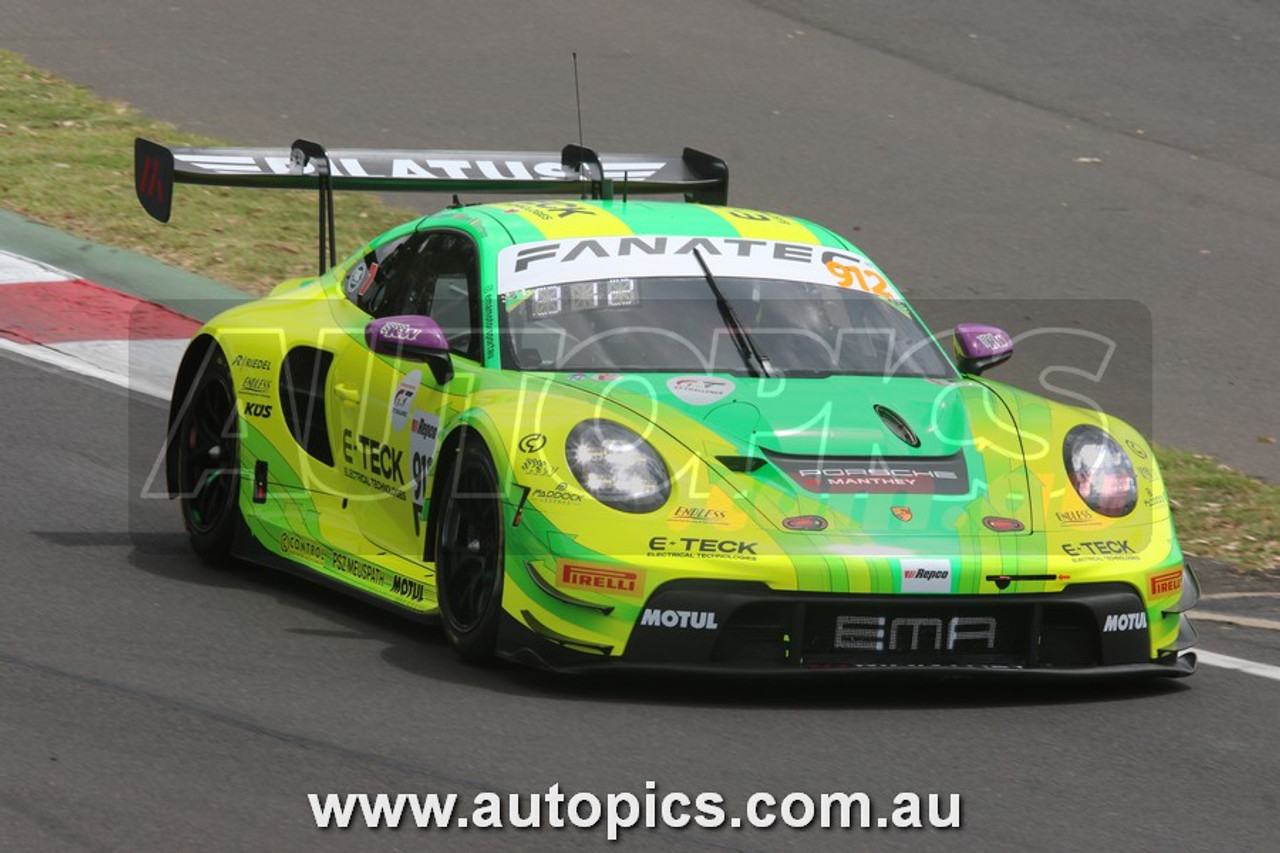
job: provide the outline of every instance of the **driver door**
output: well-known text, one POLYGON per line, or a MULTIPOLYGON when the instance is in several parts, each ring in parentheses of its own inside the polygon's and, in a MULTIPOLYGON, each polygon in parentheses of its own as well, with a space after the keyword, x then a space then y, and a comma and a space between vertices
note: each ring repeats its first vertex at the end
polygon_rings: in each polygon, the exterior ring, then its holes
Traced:
POLYGON ((352 510, 361 533, 376 546, 410 560, 421 560, 425 531, 422 515, 428 477, 434 463, 439 429, 452 389, 465 393, 472 378, 465 365, 479 360, 481 342, 477 252, 473 240, 458 231, 419 231, 400 244, 371 275, 364 294, 352 299, 371 318, 410 314, 430 316, 437 321, 450 341, 456 378, 441 384, 427 364, 373 353, 364 345, 353 345, 335 362, 333 389, 342 424, 339 463, 350 486, 352 510))

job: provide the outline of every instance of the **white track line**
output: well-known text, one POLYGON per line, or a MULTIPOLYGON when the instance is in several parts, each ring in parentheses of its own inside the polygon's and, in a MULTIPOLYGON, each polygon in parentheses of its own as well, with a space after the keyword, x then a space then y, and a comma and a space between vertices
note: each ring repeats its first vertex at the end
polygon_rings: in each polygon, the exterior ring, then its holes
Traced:
POLYGON ((131 390, 164 400, 170 397, 170 388, 158 386, 145 382, 132 382, 127 374, 113 371, 39 344, 19 344, 0 336, 0 350, 45 363, 66 371, 97 379, 131 390))
POLYGON ((76 276, 45 264, 5 251, 0 251, 0 285, 57 282, 75 280, 76 276))
POLYGON ((1195 649, 1198 662, 1211 666, 1237 671, 1273 680, 1280 681, 1280 667, 1200 649, 1195 649))

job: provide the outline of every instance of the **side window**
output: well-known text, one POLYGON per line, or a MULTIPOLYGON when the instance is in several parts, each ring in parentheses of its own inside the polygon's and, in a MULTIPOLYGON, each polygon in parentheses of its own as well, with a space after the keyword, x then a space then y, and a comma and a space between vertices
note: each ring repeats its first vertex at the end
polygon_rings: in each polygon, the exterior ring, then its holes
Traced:
POLYGON ((479 361, 482 351, 482 335, 480 324, 478 268, 476 247, 468 237, 454 232, 437 232, 430 236, 420 279, 404 291, 405 298, 395 313, 421 314, 433 317, 441 327, 450 343, 451 352, 479 361))
POLYGON ((364 311, 374 317, 381 317, 399 313, 398 306, 404 302, 405 292, 411 289, 422 277, 420 273, 425 263, 429 246, 426 235, 416 234, 382 246, 353 266, 344 280, 344 291, 349 299, 364 311))
POLYGON ((366 254, 349 269, 343 280, 343 291, 348 300, 367 312, 371 294, 376 290, 375 285, 380 270, 388 257, 408 239, 403 237, 382 245, 366 254))
POLYGON ((445 333, 453 353, 476 360, 481 358, 483 346, 480 318, 477 248, 471 239, 457 232, 435 231, 417 233, 382 247, 353 266, 344 280, 344 293, 362 310, 374 317, 408 314, 426 315, 435 319, 445 333))

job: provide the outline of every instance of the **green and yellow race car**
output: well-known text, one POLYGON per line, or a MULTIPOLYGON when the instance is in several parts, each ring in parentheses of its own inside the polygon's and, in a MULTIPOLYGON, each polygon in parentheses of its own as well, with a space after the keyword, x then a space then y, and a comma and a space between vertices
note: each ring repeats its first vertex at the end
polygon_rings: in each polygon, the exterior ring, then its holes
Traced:
POLYGON ((988 380, 982 373, 1012 355, 1011 336, 991 326, 958 325, 950 357, 881 270, 845 238, 806 220, 728 206, 724 161, 688 148, 681 157, 602 155, 572 144, 559 153, 331 150, 301 139, 287 149, 169 148, 140 138, 135 145, 136 192, 149 214, 168 221, 175 182, 318 190, 321 272, 219 315, 197 332, 180 366, 171 405, 166 474, 196 552, 286 567, 439 624, 464 659, 499 657, 567 672, 620 667, 723 672, 882 671, 1186 676, 1195 669, 1194 632, 1186 616, 1200 592, 1177 544, 1163 481, 1148 443, 1125 422, 988 380), (339 189, 540 194, 539 200, 452 206, 384 233, 339 263, 333 251, 333 193, 339 189))

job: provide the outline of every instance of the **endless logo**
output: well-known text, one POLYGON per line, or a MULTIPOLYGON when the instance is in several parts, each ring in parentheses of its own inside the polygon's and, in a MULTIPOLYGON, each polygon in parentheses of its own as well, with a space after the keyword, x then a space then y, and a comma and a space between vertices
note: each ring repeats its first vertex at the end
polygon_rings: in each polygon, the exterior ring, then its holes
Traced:
POLYGON ((713 509, 703 507, 685 506, 678 506, 670 520, 674 521, 697 522, 711 524, 724 524, 728 514, 723 510, 713 509))

